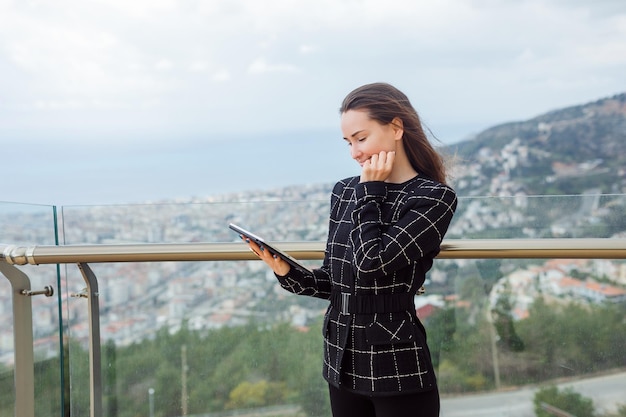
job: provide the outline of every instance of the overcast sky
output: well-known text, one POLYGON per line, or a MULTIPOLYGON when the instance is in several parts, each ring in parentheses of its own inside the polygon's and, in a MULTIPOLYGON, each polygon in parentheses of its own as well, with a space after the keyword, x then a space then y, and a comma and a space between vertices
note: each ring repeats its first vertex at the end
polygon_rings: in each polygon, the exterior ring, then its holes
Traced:
POLYGON ((549 110, 587 102, 626 91, 626 3, 622 0, 292 0, 54 0, 0 0, 0 149, 3 183, 0 200, 50 204, 91 204, 129 202, 232 190, 262 188, 309 179, 315 183, 315 169, 331 164, 319 178, 324 181, 346 174, 358 173, 341 142, 337 110, 344 95, 362 83, 388 81, 406 92, 426 123, 443 143, 453 143, 498 123, 527 119, 549 110), (280 170, 262 175, 250 175, 270 168, 280 170), (340 160, 334 152, 346 152, 340 160))

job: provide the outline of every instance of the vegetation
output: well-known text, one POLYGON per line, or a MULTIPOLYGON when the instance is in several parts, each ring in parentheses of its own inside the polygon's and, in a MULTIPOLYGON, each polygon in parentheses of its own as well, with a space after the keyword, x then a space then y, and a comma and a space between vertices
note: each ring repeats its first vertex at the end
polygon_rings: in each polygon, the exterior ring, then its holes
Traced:
MULTIPOLYGON (((301 415, 320 416, 329 414, 326 384, 321 377, 322 339, 319 320, 307 332, 284 323, 270 326, 258 323, 209 331, 193 331, 184 326, 174 334, 162 328, 152 338, 126 347, 105 343, 103 349, 104 412, 108 417, 130 417, 147 415, 148 391, 153 388, 155 417, 182 415, 182 351, 185 346, 187 361, 187 406, 189 415, 279 405, 294 405, 301 415)), ((550 305, 539 298, 532 307, 529 318, 512 322, 506 310, 507 302, 504 298, 497 306, 498 314, 505 318, 491 323, 483 306, 460 314, 457 303, 436 311, 426 322, 432 354, 443 393, 483 391, 495 387, 494 352, 498 358, 498 372, 503 386, 510 386, 539 382, 626 367, 626 359, 622 350, 626 343, 626 324, 623 318, 623 308, 614 306, 550 305)), ((71 360, 70 371, 72 383, 72 415, 89 415, 89 379, 87 350, 75 341, 70 341, 67 348, 71 360)), ((54 359, 39 364, 37 369, 38 397, 47 399, 37 403, 37 416, 58 416, 60 412, 59 363, 54 359)), ((586 404, 570 392, 558 392, 551 388, 543 388, 536 399, 567 410, 567 404, 577 403, 576 417, 583 417, 579 403, 586 404)), ((0 377, 0 416, 12 416, 12 374, 5 369, 0 377)))
MULTIPOLYGON (((626 359, 622 350, 626 343, 626 324, 623 318, 623 306, 611 306, 593 307, 573 304, 561 306, 547 304, 539 298, 531 308, 529 317, 520 321, 496 320, 492 326, 485 311, 455 313, 455 307, 451 306, 438 311, 427 320, 429 342, 434 362, 438 365, 439 381, 443 392, 468 392, 495 388, 495 372, 499 374, 503 386, 514 386, 604 371, 609 369, 626 367, 626 359), (455 316, 472 317, 472 323, 455 320, 455 316), (495 365, 493 357, 495 353, 499 359, 495 365)), ((508 317, 505 311, 501 311, 502 317, 508 317)))
MULTIPOLYGON (((189 415, 226 410, 256 408, 279 404, 297 404, 310 416, 327 414, 326 386, 321 377, 321 333, 317 331, 303 331, 293 328, 285 323, 269 327, 255 322, 246 326, 225 328, 203 334, 184 327, 175 334, 171 334, 165 329, 158 331, 153 340, 146 340, 132 346, 116 349, 115 357, 116 363, 107 358, 106 366, 116 370, 115 378, 116 386, 108 388, 114 394, 104 406, 109 408, 108 416, 138 416, 146 407, 149 388, 154 389, 155 417, 182 415, 182 366, 181 353, 184 345, 187 352, 187 405, 189 415), (115 415, 110 408, 111 398, 116 398, 115 415)), ((86 375, 73 375, 74 378, 86 378, 86 375)))
POLYGON ((560 391, 557 387, 552 385, 541 389, 536 393, 533 401, 537 417, 553 417, 554 413, 547 411, 548 407, 557 409, 569 413, 578 417, 596 417, 592 399, 583 397, 581 394, 575 392, 570 387, 560 391))
POLYGON ((551 417, 555 415, 553 411, 557 410, 568 413, 577 417, 626 417, 626 404, 619 404, 615 413, 599 414, 594 407, 593 400, 582 395, 576 392, 571 388, 567 388, 560 390, 555 385, 550 385, 541 388, 536 392, 533 400, 535 411, 537 417, 551 417))

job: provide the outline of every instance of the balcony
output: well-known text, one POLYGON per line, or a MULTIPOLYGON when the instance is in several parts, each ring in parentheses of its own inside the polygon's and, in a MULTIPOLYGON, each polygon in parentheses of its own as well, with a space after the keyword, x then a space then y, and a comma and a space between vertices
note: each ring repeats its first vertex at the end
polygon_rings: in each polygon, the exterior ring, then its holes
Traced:
MULTIPOLYGON (((321 318, 327 302, 291 295, 278 287, 273 277, 225 225, 232 221, 248 226, 314 267, 323 256, 328 210, 327 190, 307 190, 271 199, 240 198, 172 204, 61 207, 0 203, 0 310, 6 318, 0 325, 0 416, 253 416, 329 416, 325 384, 321 376, 321 318)), ((609 416, 626 403, 625 307, 626 301, 626 220, 611 210, 622 206, 626 195, 608 196, 552 196, 517 198, 463 198, 435 265, 429 274, 425 294, 416 298, 418 314, 426 326, 442 395, 442 416, 534 416, 536 394, 546 387, 578 393, 592 400, 598 416, 609 416)))

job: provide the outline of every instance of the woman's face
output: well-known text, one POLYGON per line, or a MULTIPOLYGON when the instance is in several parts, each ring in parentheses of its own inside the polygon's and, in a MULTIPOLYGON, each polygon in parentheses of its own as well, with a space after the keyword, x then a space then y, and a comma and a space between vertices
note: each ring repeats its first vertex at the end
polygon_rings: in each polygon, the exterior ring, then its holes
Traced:
POLYGON ((350 147, 351 157, 357 161, 361 166, 374 154, 378 154, 382 151, 388 152, 397 150, 397 146, 400 146, 403 132, 401 128, 393 124, 388 124, 384 125, 370 118, 367 110, 348 110, 341 115, 341 128, 344 139, 350 147))

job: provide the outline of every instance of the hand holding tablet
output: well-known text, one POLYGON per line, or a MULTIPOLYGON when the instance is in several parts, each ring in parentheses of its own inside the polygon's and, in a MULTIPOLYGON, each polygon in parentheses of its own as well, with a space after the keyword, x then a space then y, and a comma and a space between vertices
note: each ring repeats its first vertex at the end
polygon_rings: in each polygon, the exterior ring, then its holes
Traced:
POLYGON ((293 257, 265 241, 264 239, 257 235, 235 224, 229 223, 229 228, 236 232, 241 236, 246 238, 253 242, 260 247, 264 248, 264 250, 268 250, 271 254, 278 256, 286 262, 292 267, 309 274, 311 270, 303 265, 293 257))

